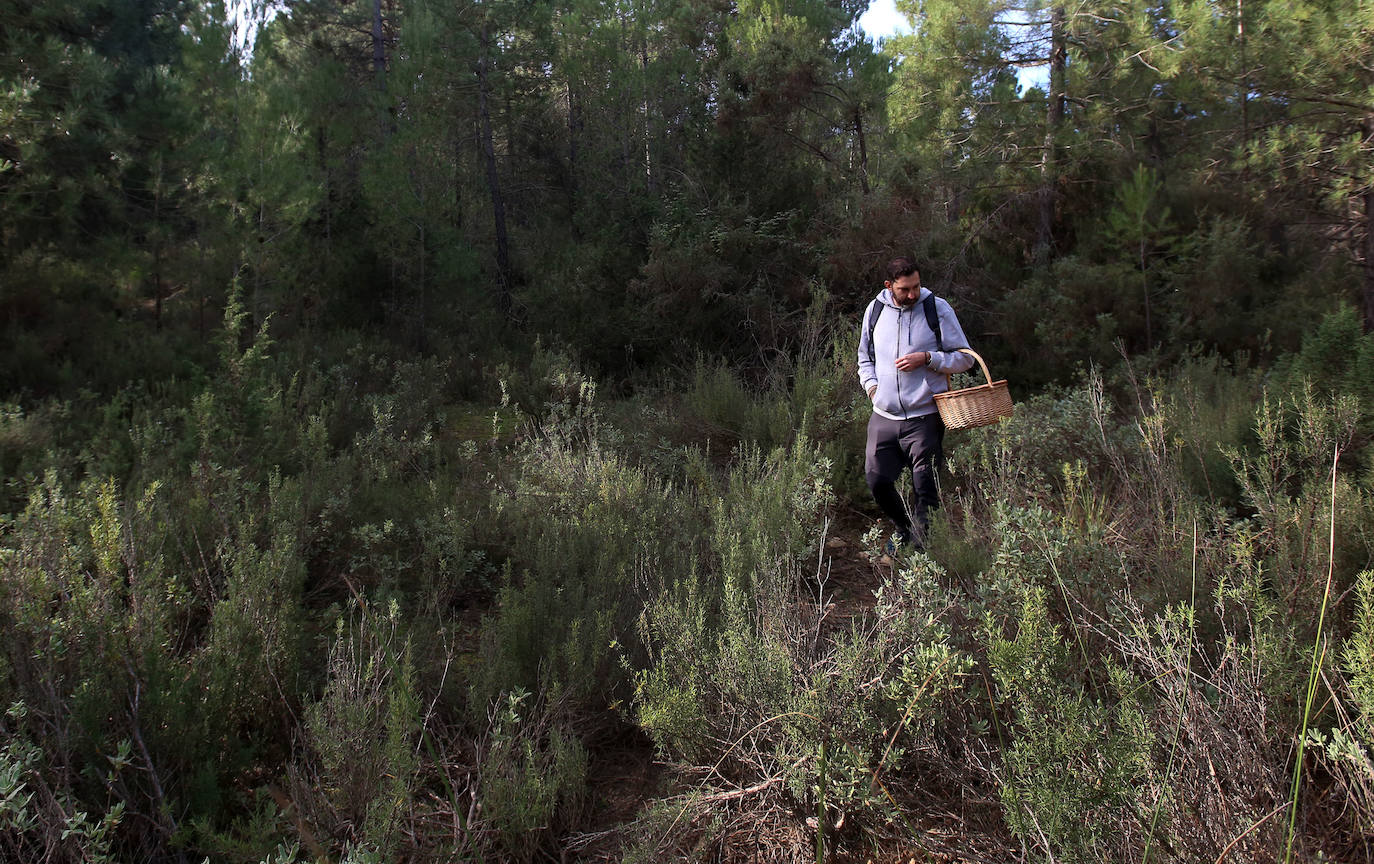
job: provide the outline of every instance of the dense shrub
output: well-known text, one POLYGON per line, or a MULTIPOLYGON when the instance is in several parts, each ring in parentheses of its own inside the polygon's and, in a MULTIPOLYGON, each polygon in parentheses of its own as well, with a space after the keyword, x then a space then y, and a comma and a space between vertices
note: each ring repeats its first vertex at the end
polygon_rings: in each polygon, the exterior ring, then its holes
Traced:
POLYGON ((1018 401, 1016 417, 994 428, 952 433, 930 553, 883 560, 876 527, 861 541, 867 497, 856 465, 863 400, 852 380, 852 335, 809 324, 806 350, 753 376, 704 358, 682 379, 609 399, 563 349, 538 347, 521 367, 508 360, 470 373, 445 360, 387 357, 372 344, 340 349, 291 376, 264 334, 249 336, 232 313, 217 375, 164 390, 135 386, 113 399, 6 408, 0 438, 18 508, 3 524, 0 792, 0 845, 15 856, 118 861, 176 847, 228 861, 534 859, 557 850, 608 848, 645 859, 748 856, 763 843, 779 860, 917 850, 955 854, 963 841, 1037 860, 1214 860, 1226 849, 1260 862, 1286 843, 1294 788, 1293 843, 1302 854, 1357 849, 1369 826, 1371 507, 1364 448, 1367 406, 1289 372, 1265 382, 1245 361, 1194 356, 1160 379, 1139 380, 1129 365, 1018 401), (601 748, 611 739, 653 750, 663 768, 638 809, 598 823, 601 748), (953 799, 979 818, 951 832, 946 814, 953 799))

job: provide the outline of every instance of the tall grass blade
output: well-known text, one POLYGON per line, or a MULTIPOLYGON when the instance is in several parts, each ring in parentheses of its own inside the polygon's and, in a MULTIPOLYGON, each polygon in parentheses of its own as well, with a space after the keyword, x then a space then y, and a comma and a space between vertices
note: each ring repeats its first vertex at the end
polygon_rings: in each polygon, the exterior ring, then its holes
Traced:
POLYGON ((819 787, 817 819, 817 835, 816 858, 817 864, 825 864, 826 806, 825 802, 827 765, 825 741, 822 741, 819 746, 819 787))
POLYGON ((1334 572, 1335 512, 1337 469, 1341 451, 1337 449, 1333 458, 1331 477, 1329 557, 1329 567, 1313 649, 1302 721, 1298 731, 1296 760, 1292 780, 1289 806, 1290 810, 1284 864, 1291 864, 1296 825, 1306 733, 1316 692, 1320 665, 1325 655, 1322 645, 1324 623, 1334 572))
MULTIPOLYGON (((1184 702, 1177 718, 1170 747, 1170 755, 1166 768, 1162 788, 1154 809, 1141 864, 1148 864, 1158 821, 1169 792, 1168 787, 1172 775, 1181 729, 1188 707, 1186 686, 1187 668, 1182 673, 1185 678, 1184 702)), ((1185 662, 1191 662, 1193 641, 1196 628, 1195 619, 1196 599, 1197 551, 1197 523, 1193 522, 1192 571, 1190 601, 1190 619, 1188 645, 1184 655, 1185 662)))

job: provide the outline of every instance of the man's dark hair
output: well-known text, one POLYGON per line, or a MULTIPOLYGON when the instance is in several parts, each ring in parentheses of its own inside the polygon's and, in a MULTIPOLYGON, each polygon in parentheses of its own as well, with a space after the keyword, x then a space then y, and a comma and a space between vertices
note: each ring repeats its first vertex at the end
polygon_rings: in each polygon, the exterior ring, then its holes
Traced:
POLYGON ((887 281, 894 281, 899 278, 910 275, 918 271, 918 266, 912 258, 904 256, 900 256, 894 258, 889 261, 886 268, 887 272, 887 281))

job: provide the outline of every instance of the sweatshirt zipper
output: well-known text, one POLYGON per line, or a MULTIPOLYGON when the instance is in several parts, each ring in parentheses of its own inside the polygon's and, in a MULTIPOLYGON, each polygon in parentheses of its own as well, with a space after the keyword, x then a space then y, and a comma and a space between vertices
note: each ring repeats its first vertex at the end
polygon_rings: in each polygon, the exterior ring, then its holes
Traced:
MULTIPOLYGON (((904 310, 898 305, 898 318, 896 322, 896 331, 894 335, 894 361, 901 356, 901 317, 904 310)), ((896 391, 898 403, 903 417, 908 413, 901 395, 901 385, 900 370, 898 370, 896 376, 896 391)))

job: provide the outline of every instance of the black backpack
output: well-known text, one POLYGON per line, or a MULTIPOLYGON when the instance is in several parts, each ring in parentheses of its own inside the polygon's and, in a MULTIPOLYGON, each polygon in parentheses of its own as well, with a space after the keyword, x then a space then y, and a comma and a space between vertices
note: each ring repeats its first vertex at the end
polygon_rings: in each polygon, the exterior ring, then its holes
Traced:
MULTIPOLYGON (((936 307, 936 296, 931 292, 922 303, 923 310, 928 325, 935 337, 938 350, 943 353, 945 349, 943 344, 941 328, 936 307)), ((876 298, 870 304, 868 328, 868 337, 869 341, 868 350, 870 362, 875 362, 874 333, 878 319, 886 306, 876 298)))

